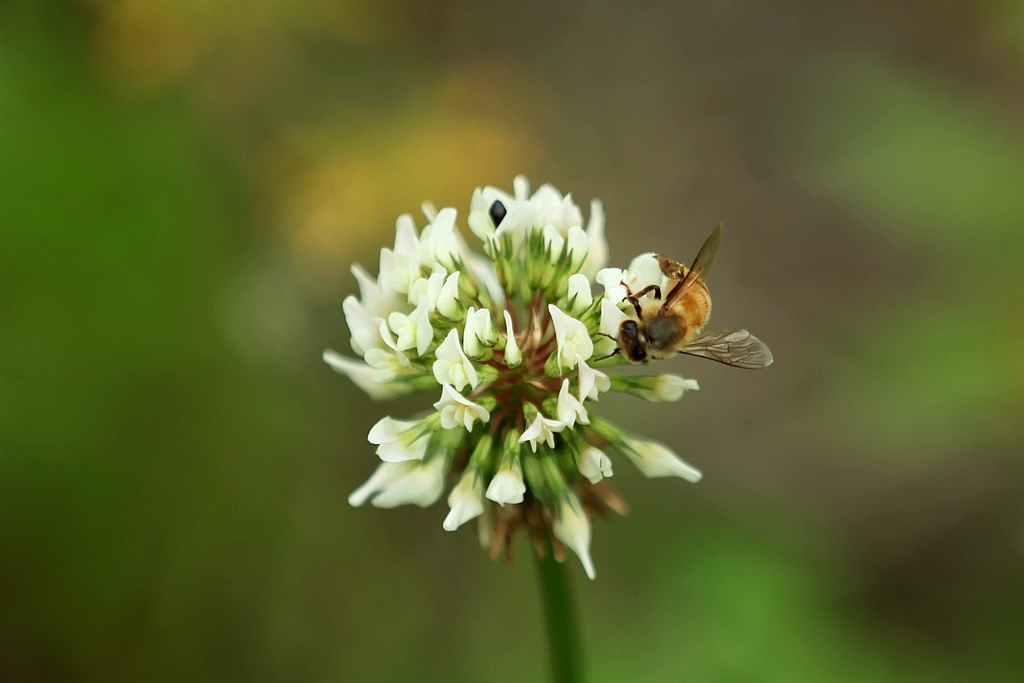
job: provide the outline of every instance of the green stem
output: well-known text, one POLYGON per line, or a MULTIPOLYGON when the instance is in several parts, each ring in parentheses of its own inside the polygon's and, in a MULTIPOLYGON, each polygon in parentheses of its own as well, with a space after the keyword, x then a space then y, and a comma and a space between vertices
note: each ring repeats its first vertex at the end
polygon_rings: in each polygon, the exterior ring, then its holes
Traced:
POLYGON ((582 649, 578 617, 565 564, 557 562, 554 558, 550 538, 545 538, 545 558, 535 552, 546 621, 553 683, 579 683, 583 682, 582 649))

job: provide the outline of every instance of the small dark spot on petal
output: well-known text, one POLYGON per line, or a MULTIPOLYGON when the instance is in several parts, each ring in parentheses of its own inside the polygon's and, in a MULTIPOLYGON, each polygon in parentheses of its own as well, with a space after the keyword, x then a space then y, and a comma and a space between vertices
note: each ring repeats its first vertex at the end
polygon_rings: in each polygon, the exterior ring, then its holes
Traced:
POLYGON ((496 228, 507 214, 507 209, 500 201, 496 200, 490 207, 489 213, 496 228))

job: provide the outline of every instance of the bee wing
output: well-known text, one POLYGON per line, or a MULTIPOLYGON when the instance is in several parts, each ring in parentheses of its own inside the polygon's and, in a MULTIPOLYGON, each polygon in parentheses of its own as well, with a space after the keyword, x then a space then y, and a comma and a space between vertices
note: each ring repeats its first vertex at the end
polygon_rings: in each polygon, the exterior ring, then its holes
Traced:
POLYGON ((715 229, 702 246, 689 270, 683 269, 681 265, 659 257, 663 273, 673 278, 669 271, 680 272, 681 278, 668 294, 665 299, 662 308, 669 309, 677 304, 687 292, 692 284, 701 279, 711 270, 721 241, 722 229, 720 224, 715 229), (672 268, 672 264, 680 267, 678 269, 672 268))
POLYGON ((773 355, 765 344, 746 330, 745 329, 706 333, 689 342, 680 352, 717 361, 731 366, 748 369, 757 369, 767 367, 773 363, 773 355))

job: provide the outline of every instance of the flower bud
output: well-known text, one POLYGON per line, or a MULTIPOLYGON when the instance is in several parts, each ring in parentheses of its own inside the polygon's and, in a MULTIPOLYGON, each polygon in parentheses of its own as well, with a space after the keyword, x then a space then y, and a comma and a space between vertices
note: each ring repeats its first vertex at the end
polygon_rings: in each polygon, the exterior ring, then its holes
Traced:
POLYGON ((655 376, 629 376, 617 375, 611 379, 611 388, 616 391, 625 392, 652 402, 672 402, 680 400, 685 392, 689 390, 699 390, 699 386, 696 380, 688 379, 672 374, 663 374, 655 376))
POLYGON ((479 359, 489 359, 491 355, 491 348, 497 340, 497 334, 491 322, 490 311, 485 308, 476 310, 471 306, 466 317, 465 329, 463 336, 463 344, 465 352, 471 357, 479 359))
POLYGON ((436 310, 442 315, 449 320, 457 320, 461 319, 463 309, 459 300, 459 283, 460 271, 456 271, 447 277, 437 297, 436 306, 436 310))
POLYGON ((506 341, 504 351, 504 361, 505 365, 511 368, 519 365, 523 359, 515 335, 512 319, 508 310, 503 310, 506 326, 506 341))

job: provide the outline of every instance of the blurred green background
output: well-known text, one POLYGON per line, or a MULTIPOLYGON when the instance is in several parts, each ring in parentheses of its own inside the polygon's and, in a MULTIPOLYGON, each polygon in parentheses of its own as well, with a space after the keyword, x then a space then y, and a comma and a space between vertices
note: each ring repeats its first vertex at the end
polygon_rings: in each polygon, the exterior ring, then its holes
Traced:
POLYGON ((613 482, 632 506, 632 515, 594 525, 595 583, 573 563, 591 680, 724 682, 1020 681, 1024 660, 1024 3, 996 1, 622 3, 130 0, 5 1, 0 4, 0 681, 538 681, 546 676, 545 644, 532 560, 522 538, 515 565, 487 561, 470 527, 452 535, 440 529, 446 509, 352 509, 345 498, 375 467, 365 432, 382 414, 408 415, 433 397, 376 405, 319 361, 322 348, 348 349, 340 301, 355 290, 350 261, 376 268, 376 250, 392 241, 394 218, 428 199, 466 211, 475 185, 509 186, 516 172, 606 205, 613 266, 650 249, 687 261, 719 220, 727 232, 712 279, 718 327, 748 327, 772 345, 776 366, 753 374, 683 357, 661 366, 700 380, 701 390, 670 406, 608 396, 598 409, 667 442, 705 472, 704 482, 649 481, 620 461, 613 482))

